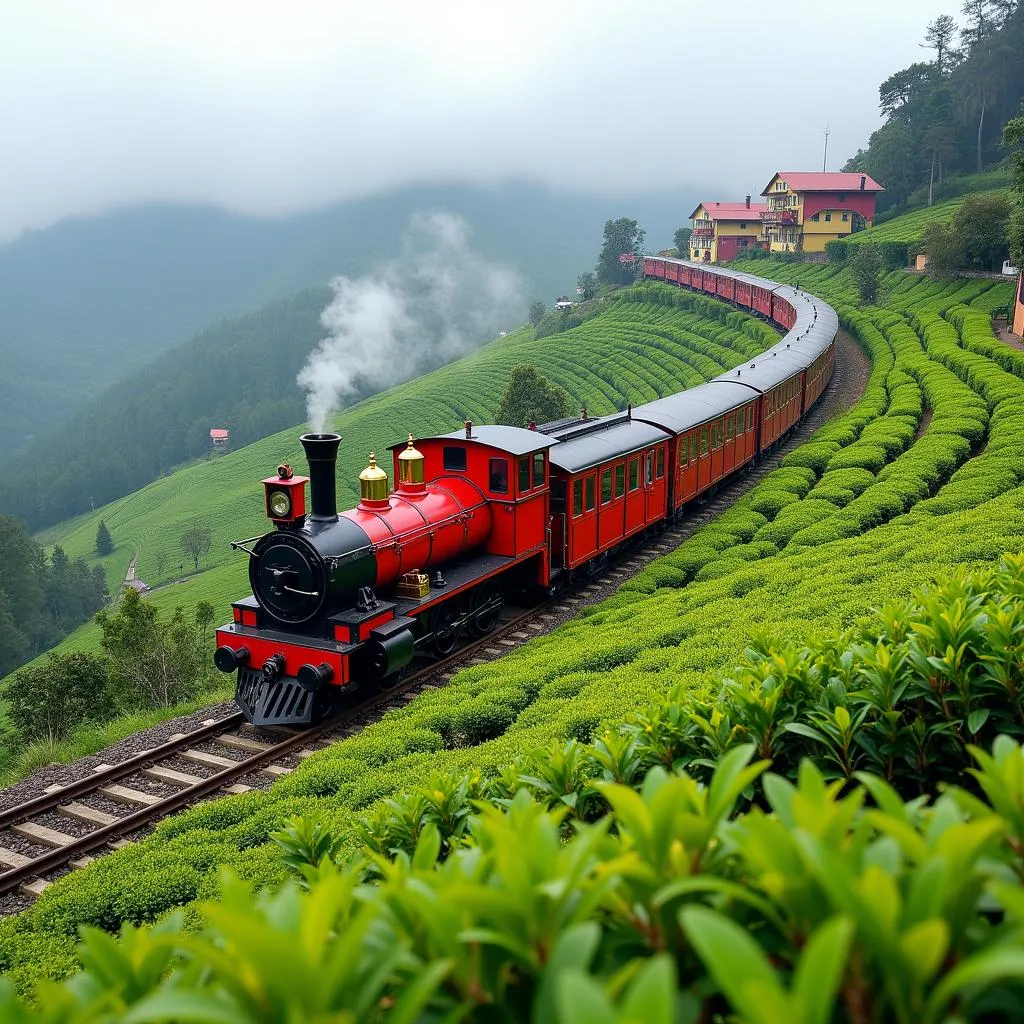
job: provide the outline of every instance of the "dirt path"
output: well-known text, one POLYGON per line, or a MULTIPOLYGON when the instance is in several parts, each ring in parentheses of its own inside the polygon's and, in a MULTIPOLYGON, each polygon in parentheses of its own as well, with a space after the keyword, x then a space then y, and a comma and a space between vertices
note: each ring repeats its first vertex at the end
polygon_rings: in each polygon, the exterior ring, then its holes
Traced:
POLYGON ((993 321, 993 331, 998 339, 1008 345, 1016 349, 1024 351, 1024 340, 1021 336, 1013 334, 1009 325, 1003 326, 999 326, 993 321))

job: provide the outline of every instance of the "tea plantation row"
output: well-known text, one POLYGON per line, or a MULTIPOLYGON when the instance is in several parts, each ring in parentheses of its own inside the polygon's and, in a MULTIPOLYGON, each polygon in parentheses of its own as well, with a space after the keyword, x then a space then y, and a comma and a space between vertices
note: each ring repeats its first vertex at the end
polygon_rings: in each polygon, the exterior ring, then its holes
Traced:
MULTIPOLYGON (((300 879, 256 900, 233 874, 202 888, 222 898, 142 930, 124 924, 119 942, 94 927, 114 924, 94 912, 79 952, 86 972, 68 985, 38 989, 39 1012, 30 1011, 10 987, 0 987, 0 1014, 6 1022, 178 1021, 243 1022, 350 1020, 699 1023, 733 1013, 749 1024, 863 1022, 911 1024, 1014 1019, 1024 992, 1024 752, 1006 733, 1024 733, 1021 656, 1024 639, 1024 557, 1008 557, 997 566, 955 576, 814 647, 752 650, 710 703, 681 684, 591 743, 561 740, 504 766, 436 769, 395 798, 353 817, 321 802, 276 830, 261 879, 277 881, 288 869, 300 879)), ((15 923, 0 933, 0 948, 12 949, 24 934, 15 923)))
MULTIPOLYGON (((929 282, 894 288, 891 308, 859 311, 849 305, 850 285, 830 268, 778 267, 778 274, 807 275, 800 284, 831 299, 874 358, 872 374, 863 401, 821 431, 734 509, 590 613, 496 663, 463 671, 443 690, 431 692, 364 733, 316 756, 267 794, 248 794, 196 809, 165 822, 152 839, 140 842, 50 887, 29 912, 5 926, 0 962, 23 987, 41 971, 58 974, 74 969, 73 935, 82 921, 113 928, 214 893, 216 865, 229 865, 253 882, 278 881, 282 872, 267 835, 291 814, 309 814, 356 843, 358 820, 436 772, 499 773, 532 750, 570 739, 584 740, 674 689, 700 701, 718 693, 717 673, 736 665, 753 637, 765 632, 810 643, 824 631, 836 634, 873 606, 904 596, 942 571, 994 562, 1004 551, 1022 549, 1024 495, 1012 451, 1000 453, 1000 431, 1017 409, 1010 390, 1019 380, 983 350, 994 345, 963 300, 984 304, 983 284, 936 289, 929 282), (991 457, 1014 474, 1014 484, 995 497, 969 477, 972 464, 991 457), (957 332, 965 347, 949 344, 915 318, 932 313, 957 332), (832 527, 832 537, 797 541, 798 532, 832 527), (799 506, 807 513, 797 530, 791 520, 799 506), (953 306, 962 326, 941 317, 953 306), (849 464, 829 466, 844 451, 849 464), (954 497, 948 507, 926 504, 954 497), (920 464, 907 464, 916 448, 920 464)), ((662 285, 637 294, 651 300, 645 314, 656 320, 680 294, 662 285)))

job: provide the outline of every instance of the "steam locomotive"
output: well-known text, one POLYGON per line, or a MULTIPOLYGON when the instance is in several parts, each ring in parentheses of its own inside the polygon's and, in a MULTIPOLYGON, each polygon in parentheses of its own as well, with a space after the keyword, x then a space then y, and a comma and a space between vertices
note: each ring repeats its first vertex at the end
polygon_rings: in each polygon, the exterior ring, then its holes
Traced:
POLYGON ((595 569, 622 543, 676 519, 692 500, 751 463, 806 413, 822 394, 833 371, 837 316, 830 306, 799 290, 744 273, 647 256, 643 274, 726 299, 787 330, 780 342, 750 362, 700 386, 610 416, 590 417, 584 407, 579 417, 528 428, 471 424, 449 434, 391 446, 395 489, 373 453, 360 476, 360 503, 339 514, 336 504, 337 433, 301 436, 310 476, 296 475, 288 464, 263 481, 265 506, 273 531, 233 544, 248 554, 251 595, 233 604, 233 621, 217 630, 216 667, 236 676, 236 701, 253 725, 307 725, 331 713, 343 692, 391 685, 418 654, 446 657, 468 636, 485 636, 498 622, 507 592, 552 591, 595 569))

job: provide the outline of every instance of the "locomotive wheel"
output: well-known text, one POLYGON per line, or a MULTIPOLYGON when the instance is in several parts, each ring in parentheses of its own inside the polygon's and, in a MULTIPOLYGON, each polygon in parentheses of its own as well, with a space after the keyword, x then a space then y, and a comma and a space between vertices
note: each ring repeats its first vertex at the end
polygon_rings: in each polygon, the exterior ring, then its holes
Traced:
POLYGON ((473 634, 478 637, 484 636, 493 630, 499 619, 504 602, 502 587, 496 581, 482 585, 476 592, 473 602, 473 609, 470 616, 470 627, 473 634))
POLYGON ((432 616, 432 624, 433 637, 431 643, 432 650, 440 657, 446 657, 454 651, 458 643, 459 629, 457 625, 455 612, 451 604, 446 604, 435 610, 432 616))

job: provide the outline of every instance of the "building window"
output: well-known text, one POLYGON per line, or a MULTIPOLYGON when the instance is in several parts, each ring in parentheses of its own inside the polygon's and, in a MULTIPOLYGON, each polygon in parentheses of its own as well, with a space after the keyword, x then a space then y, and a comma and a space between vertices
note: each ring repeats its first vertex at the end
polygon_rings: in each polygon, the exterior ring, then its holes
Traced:
POLYGON ((446 471, 465 472, 467 467, 467 456, 465 447, 444 446, 443 451, 443 466, 446 471))
POLYGON ((809 218, 811 221, 818 222, 820 219, 820 213, 816 213, 809 218))
POLYGON ((573 513, 574 517, 580 516, 583 510, 582 491, 583 480, 576 479, 573 484, 573 513))
POLYGON ((839 202, 845 202, 847 197, 846 198, 846 193, 839 193, 838 198, 839 202))
POLYGON ((745 230, 747 225, 746 226, 746 222, 740 222, 739 226, 740 230, 745 230))
POLYGON ((843 210, 842 215, 842 221, 844 222, 848 222, 849 220, 849 213, 843 210))
POLYGON ((489 461, 489 489, 493 492, 504 494, 508 492, 508 465, 507 460, 500 458, 491 458, 489 461))
POLYGON ((530 468, 531 460, 529 456, 524 456, 519 459, 518 470, 518 488, 520 495, 530 489, 530 468))
POLYGON ((545 484, 545 460, 544 453, 541 451, 533 454, 533 478, 532 482, 534 488, 541 487, 545 484))
POLYGON ((827 222, 831 222, 831 212, 826 212, 825 215, 825 221, 827 222))

